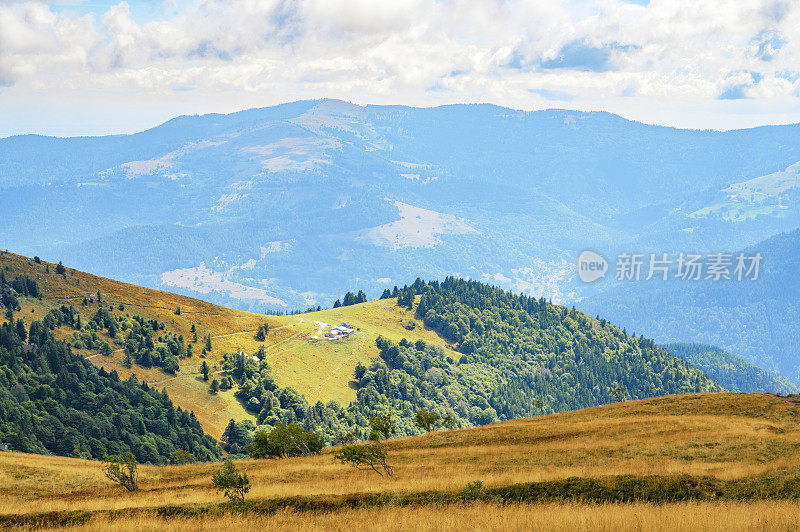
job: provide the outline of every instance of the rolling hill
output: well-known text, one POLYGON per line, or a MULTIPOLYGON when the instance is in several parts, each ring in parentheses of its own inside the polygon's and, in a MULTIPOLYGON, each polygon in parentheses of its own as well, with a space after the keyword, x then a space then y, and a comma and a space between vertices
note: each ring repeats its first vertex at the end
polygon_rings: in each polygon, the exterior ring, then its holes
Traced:
MULTIPOLYGON (((23 321, 50 320, 55 336, 70 341, 74 349, 93 364, 126 379, 133 375, 153 388, 167 393, 176 406, 193 412, 207 433, 221 439, 231 419, 267 426, 296 420, 313 423, 332 442, 343 432, 353 431, 365 438, 366 418, 389 409, 409 416, 415 409, 428 408, 453 417, 458 426, 470 426, 535 414, 557 412, 616 401, 623 397, 636 398, 720 389, 702 373, 644 339, 633 337, 620 329, 571 310, 476 283, 450 279, 441 284, 417 282, 402 291, 415 302, 411 310, 396 297, 302 314, 270 316, 223 308, 196 299, 121 283, 63 267, 9 253, 0 251, 0 269, 5 279, 27 278, 36 282, 42 297, 19 297, 23 321), (347 322, 358 330, 345 341, 318 340, 329 325, 347 322), (178 349, 174 369, 166 370, 166 364, 142 362, 139 355, 170 358, 169 349, 178 349), (58 317, 70 305, 81 324, 58 317), (263 342, 256 339, 256 331, 265 324, 270 328, 263 342), (214 380, 223 384, 218 393, 209 392, 214 380), (203 364, 208 366, 209 379, 203 379, 203 364), (252 354, 260 355, 258 364, 247 358, 252 354), (237 363, 234 354, 245 353, 237 363)), ((419 431, 411 422, 402 424, 400 434, 414 434, 419 431)))
POLYGON ((269 525, 279 529, 352 527, 356 521, 385 524, 389 528, 440 528, 464 518, 492 530, 517 526, 562 527, 641 528, 642 521, 653 522, 652 529, 715 529, 734 518, 738 527, 792 529, 795 525, 800 440, 796 429, 800 413, 796 399, 770 395, 721 393, 662 397, 454 431, 386 441, 395 474, 391 480, 332 461, 330 451, 318 456, 271 461, 246 460, 235 463, 250 476, 253 487, 244 506, 230 507, 212 487, 210 478, 220 465, 141 466, 140 491, 126 495, 103 476, 96 461, 0 452, 0 526, 50 527, 67 525, 83 530, 139 528, 178 529, 269 525), (470 491, 464 488, 478 479, 483 485, 470 491))

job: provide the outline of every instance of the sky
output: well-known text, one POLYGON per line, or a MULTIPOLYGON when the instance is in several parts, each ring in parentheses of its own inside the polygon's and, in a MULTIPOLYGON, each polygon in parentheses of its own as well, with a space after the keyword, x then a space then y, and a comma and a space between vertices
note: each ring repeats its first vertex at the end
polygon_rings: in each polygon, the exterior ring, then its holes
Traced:
POLYGON ((0 137, 28 133, 62 136, 128 133, 146 129, 181 114, 223 113, 303 99, 337 98, 359 104, 400 104, 418 106, 481 102, 528 110, 555 108, 608 111, 648 123, 702 129, 725 129, 800 122, 800 0, 401 0, 279 0, 19 1, 0 0, 0 137))

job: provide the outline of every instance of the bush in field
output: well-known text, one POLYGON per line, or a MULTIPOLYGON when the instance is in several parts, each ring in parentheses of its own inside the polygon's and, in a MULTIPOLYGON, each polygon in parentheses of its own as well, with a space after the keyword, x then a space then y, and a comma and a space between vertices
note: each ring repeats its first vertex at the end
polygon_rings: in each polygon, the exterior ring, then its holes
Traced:
POLYGON ((121 485, 131 492, 138 491, 138 474, 136 458, 132 453, 128 452, 123 454, 108 456, 103 457, 103 470, 105 475, 112 481, 121 485))
POLYGON ((178 449, 178 450, 170 454, 172 463, 177 464, 191 464, 196 462, 196 457, 194 454, 183 449, 178 449))
POLYGON ((252 441, 246 448, 252 458, 280 458, 302 456, 320 453, 324 444, 323 440, 316 432, 303 429, 300 425, 293 423, 286 425, 279 422, 270 432, 260 431, 256 433, 252 441))
POLYGON ((386 476, 393 477, 393 468, 387 464, 387 451, 383 444, 375 442, 362 444, 345 445, 334 451, 333 458, 345 464, 349 464, 360 470, 371 470, 383 477, 385 473, 386 476))
POLYGON ((416 412, 415 421, 416 425, 427 432, 429 432, 435 429, 437 423, 440 419, 440 414, 432 412, 426 409, 421 409, 416 412))
POLYGON ((260 325, 256 332, 255 337, 256 340, 261 342, 265 341, 269 330, 269 325, 267 324, 264 324, 260 325))
POLYGON ((223 492, 226 497, 232 502, 243 502, 246 494, 251 489, 251 485, 246 473, 239 473, 232 460, 228 459, 225 462, 221 470, 212 476, 212 482, 218 492, 223 492))
POLYGON ((466 487, 461 491, 460 496, 461 500, 476 500, 480 495, 481 491, 483 487, 482 481, 476 479, 476 481, 468 483, 466 487))
POLYGON ((384 414, 370 418, 369 423, 374 433, 370 435, 370 439, 376 439, 371 436, 376 435, 378 439, 387 439, 396 433, 396 427, 392 421, 390 412, 385 412, 384 414))

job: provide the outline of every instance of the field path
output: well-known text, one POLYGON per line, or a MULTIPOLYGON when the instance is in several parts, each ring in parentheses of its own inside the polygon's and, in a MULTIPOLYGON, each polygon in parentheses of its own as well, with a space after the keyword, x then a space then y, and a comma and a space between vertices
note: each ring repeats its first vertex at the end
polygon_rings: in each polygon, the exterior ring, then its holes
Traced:
MULTIPOLYGON (((349 356, 338 365, 330 372, 326 378, 317 388, 314 393, 314 397, 319 396, 321 390, 340 369, 347 364, 356 355, 358 351, 363 351, 365 340, 365 336, 363 332, 360 335, 360 340, 358 350, 353 350, 349 356)), ((309 398, 309 404, 312 402, 309 398)))

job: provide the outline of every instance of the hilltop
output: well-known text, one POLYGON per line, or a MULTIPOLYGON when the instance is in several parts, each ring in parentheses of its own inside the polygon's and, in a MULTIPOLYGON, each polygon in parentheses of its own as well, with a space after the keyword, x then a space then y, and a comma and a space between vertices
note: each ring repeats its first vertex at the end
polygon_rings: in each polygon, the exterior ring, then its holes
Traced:
POLYGON ((269 461, 236 461, 254 483, 246 506, 233 514, 211 486, 210 476, 220 465, 141 466, 141 491, 124 495, 104 477, 95 461, 0 452, 0 524, 44 526, 58 524, 80 525, 88 529, 139 527, 166 529, 181 526, 220 526, 221 522, 253 526, 268 518, 280 528, 341 527, 357 518, 430 527, 468 516, 480 520, 492 508, 495 521, 485 523, 485 528, 503 528, 505 520, 541 514, 618 529, 624 517, 614 509, 636 510, 639 525, 644 517, 672 516, 672 526, 712 528, 715 520, 736 515, 740 526, 785 519, 787 529, 795 523, 800 441, 797 429, 800 412, 796 397, 726 393, 661 397, 467 429, 387 441, 395 473, 393 481, 334 462, 327 451, 320 456, 269 461), (481 480, 483 487, 462 496, 466 484, 481 480))
MULTIPOLYGON (((38 286, 38 297, 20 297, 20 316, 26 323, 42 319, 56 335, 93 364, 124 379, 134 376, 156 390, 165 391, 175 405, 194 414, 208 434, 225 441, 225 451, 241 453, 257 425, 267 429, 279 423, 296 421, 313 425, 330 444, 346 433, 368 438, 367 419, 386 411, 400 415, 399 436, 419 433, 411 419, 418 408, 433 410, 458 428, 582 408, 632 398, 721 390, 720 386, 700 371, 646 339, 580 312, 470 281, 448 278, 443 283, 418 281, 392 294, 387 289, 381 299, 300 314, 269 316, 228 309, 188 297, 117 282, 47 262, 0 252, 0 270, 7 281, 25 279, 38 286), (332 325, 347 322, 354 332, 349 338, 332 340, 324 335, 332 325)), ((746 380, 747 366, 727 368, 726 379, 746 380)), ((702 367, 714 374, 713 360, 702 367)), ((769 373, 760 377, 768 385, 769 373)))
MULTIPOLYGON (((208 384, 199 379, 203 359, 211 366, 212 374, 220 371, 222 353, 252 352, 263 346, 274 375, 283 386, 291 386, 308 398, 309 402, 337 400, 344 405, 356 398, 356 392, 350 386, 357 363, 367 364, 379 354, 375 342, 379 334, 396 342, 403 338, 441 344, 449 352, 453 353, 435 333, 422 327, 406 328, 413 314, 384 300, 299 315, 276 316, 251 313, 222 307, 197 299, 120 282, 67 268, 64 275, 55 274, 57 265, 6 252, 0 252, 0 268, 9 280, 25 274, 38 282, 43 298, 21 298, 22 310, 17 314, 27 322, 43 319, 49 311, 64 305, 74 305, 85 321, 103 305, 112 306, 116 315, 140 315, 146 319, 162 321, 171 333, 192 339, 191 326, 195 324, 198 336, 197 352, 207 335, 211 337, 212 349, 205 355, 182 360, 179 372, 174 376, 158 368, 124 367, 124 349, 116 347, 110 356, 99 355, 96 349, 75 349, 95 364, 126 378, 133 374, 159 390, 165 389, 176 405, 194 412, 206 431, 216 438, 220 437, 229 419, 255 419, 233 396, 233 389, 214 395, 208 394, 208 384), (310 338, 318 334, 322 323, 337 324, 343 322, 357 324, 360 330, 346 342, 311 342, 310 338), (270 327, 266 342, 255 340, 257 329, 265 322, 270 327), (81 304, 85 297, 88 301, 84 308, 81 304), (99 291, 102 302, 96 300, 99 291)), ((73 341, 72 330, 62 327, 55 330, 57 337, 73 341)))

